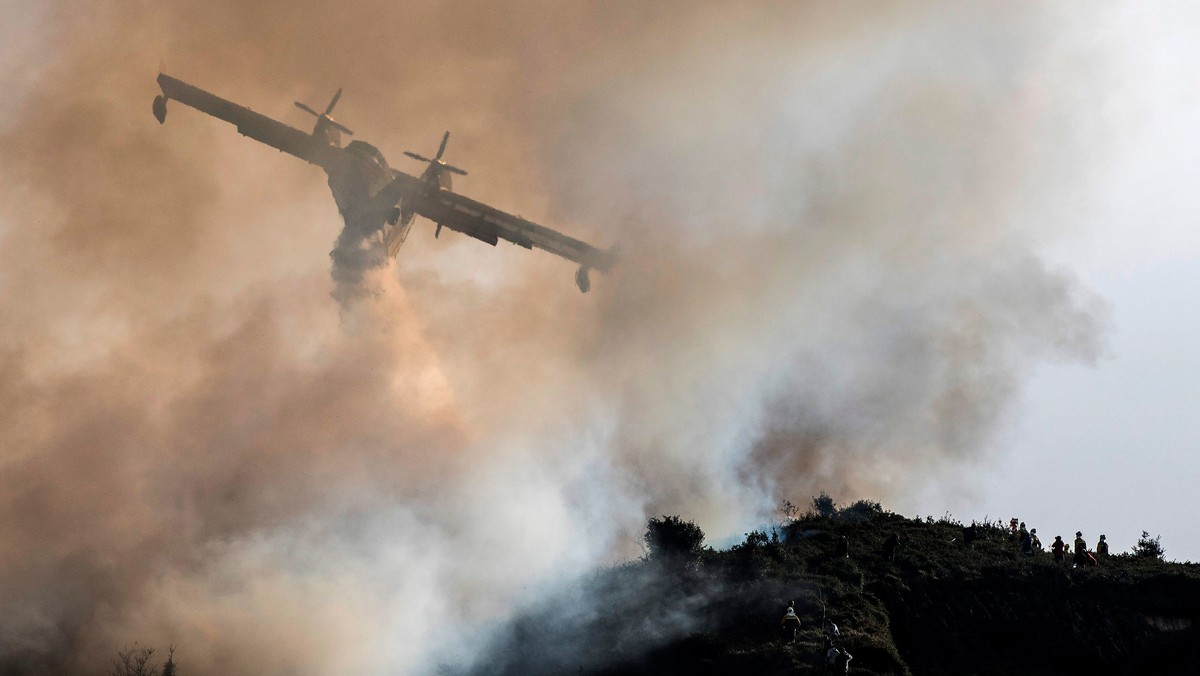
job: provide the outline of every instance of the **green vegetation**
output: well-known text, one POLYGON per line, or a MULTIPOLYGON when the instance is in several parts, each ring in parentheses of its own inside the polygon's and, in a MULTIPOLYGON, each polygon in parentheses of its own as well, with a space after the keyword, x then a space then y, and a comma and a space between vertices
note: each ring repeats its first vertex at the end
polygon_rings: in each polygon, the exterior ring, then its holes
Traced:
POLYGON ((1134 556, 1161 560, 1164 558, 1165 550, 1161 543, 1161 536, 1150 537, 1148 531, 1143 531, 1133 551, 1134 556))
POLYGON ((646 559, 600 571, 588 582, 526 611, 501 634, 477 668, 479 673, 815 674, 824 672, 822 618, 837 622, 855 674, 1064 674, 1191 673, 1200 656, 1200 565, 1163 562, 1160 543, 1145 533, 1135 553, 1100 557, 1098 566, 1075 568, 1045 552, 1023 557, 1005 524, 987 521, 966 526, 950 517, 911 519, 885 511, 877 502, 861 501, 840 509, 823 493, 806 515, 785 502, 783 521, 767 531, 754 531, 726 552, 700 548, 704 535, 696 525, 677 516, 650 519, 645 539, 651 550, 646 559), (781 632, 780 620, 788 602, 793 600, 803 628, 795 644, 781 632), (894 533, 900 541, 893 562, 884 558, 884 543, 894 533), (659 565, 686 560, 687 565, 659 565))
POLYGON ((660 518, 652 518, 648 520, 644 541, 648 548, 648 560, 673 569, 685 569, 694 568, 701 556, 704 537, 702 530, 694 523, 682 520, 679 516, 664 516, 660 518))

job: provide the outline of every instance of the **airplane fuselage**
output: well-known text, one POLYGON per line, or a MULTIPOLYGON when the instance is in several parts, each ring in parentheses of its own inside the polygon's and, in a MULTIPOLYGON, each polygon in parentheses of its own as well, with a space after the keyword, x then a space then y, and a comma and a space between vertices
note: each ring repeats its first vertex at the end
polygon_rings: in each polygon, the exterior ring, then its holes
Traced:
POLYGON ((346 225, 366 238, 371 236, 376 230, 383 230, 382 241, 387 245, 388 255, 394 256, 406 238, 414 219, 414 214, 396 207, 393 214, 384 214, 367 209, 373 197, 393 180, 393 173, 381 152, 369 143, 355 140, 335 155, 333 160, 324 166, 332 194, 346 225))
POLYGON ((374 146, 362 141, 355 140, 335 155, 335 159, 324 167, 328 177, 328 183, 339 210, 344 216, 361 212, 375 194, 392 180, 392 173, 384 157, 374 146))

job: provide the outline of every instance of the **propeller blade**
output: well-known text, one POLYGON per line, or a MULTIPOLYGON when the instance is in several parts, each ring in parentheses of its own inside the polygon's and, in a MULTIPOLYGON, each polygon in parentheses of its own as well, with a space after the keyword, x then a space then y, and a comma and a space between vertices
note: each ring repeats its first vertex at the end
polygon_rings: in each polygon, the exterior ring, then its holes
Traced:
POLYGON ((296 101, 294 103, 296 107, 317 117, 321 115, 314 110, 303 103, 296 101))
POLYGON ((448 140, 450 133, 449 131, 446 131, 440 144, 439 149, 434 159, 436 160, 440 160, 445 150, 448 140))
POLYGON ((434 161, 417 154, 410 151, 404 151, 403 155, 404 154, 410 157, 419 161, 429 163, 434 161))
POLYGON ((464 170, 455 166, 442 163, 439 163, 443 169, 461 175, 467 175, 467 172, 464 170))
POLYGON ((353 136, 354 132, 348 128, 335 121, 330 118, 326 117, 327 122, 332 126, 348 136, 353 136))
POLYGON ((329 115, 334 108, 340 97, 343 89, 339 88, 330 102, 326 110, 325 111, 325 115, 329 115))

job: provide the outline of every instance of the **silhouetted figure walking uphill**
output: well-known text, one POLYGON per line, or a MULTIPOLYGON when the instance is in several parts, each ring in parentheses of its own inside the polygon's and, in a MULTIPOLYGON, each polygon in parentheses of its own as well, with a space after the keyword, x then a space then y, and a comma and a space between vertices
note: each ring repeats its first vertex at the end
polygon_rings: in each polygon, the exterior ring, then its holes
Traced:
POLYGON ((897 533, 892 532, 885 541, 883 545, 883 559, 892 563, 895 559, 896 552, 900 544, 900 539, 897 533))
POLYGON ((785 639, 790 639, 793 643, 796 640, 801 624, 799 619, 794 609, 794 602, 791 602, 787 607, 784 615, 781 621, 781 626, 783 630, 785 639))
POLYGON ((827 642, 830 647, 836 646, 840 637, 840 631, 837 625, 833 621, 832 619, 827 619, 824 628, 824 635, 827 642))

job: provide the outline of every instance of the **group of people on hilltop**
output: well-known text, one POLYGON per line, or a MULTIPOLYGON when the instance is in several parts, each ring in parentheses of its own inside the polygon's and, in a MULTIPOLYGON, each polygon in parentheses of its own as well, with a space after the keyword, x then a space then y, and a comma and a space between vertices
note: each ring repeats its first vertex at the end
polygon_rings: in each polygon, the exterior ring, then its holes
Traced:
MULTIPOLYGON (((823 625, 823 635, 826 648, 824 656, 824 663, 831 673, 849 674, 849 662, 854 658, 840 643, 840 631, 836 623, 830 618, 825 618, 823 625)), ((790 637, 792 643, 795 643, 801 626, 801 622, 794 608, 794 602, 789 602, 781 622, 786 637, 790 637)))
MULTIPOLYGON (((1073 552, 1072 566, 1097 566, 1098 556, 1108 556, 1109 548, 1105 535, 1101 534, 1094 553, 1088 550, 1087 544, 1081 531, 1077 531, 1073 546, 1073 550, 1060 536, 1056 536, 1050 548, 1056 563, 1065 563, 1068 552, 1073 552)), ((1027 530, 1024 522, 1019 522, 1015 516, 1010 522, 1011 537, 1018 541, 1021 552, 1026 556, 1033 556, 1035 552, 1043 551, 1041 542, 1036 533, 1036 529, 1027 530)))
POLYGON ((1043 546, 1037 534, 1036 528, 1031 529, 1027 529, 1024 522, 1019 522, 1019 528, 1015 516, 1009 526, 1013 529, 1013 537, 1018 540, 1019 546, 1023 555, 1032 557, 1034 553, 1043 551, 1043 546))

